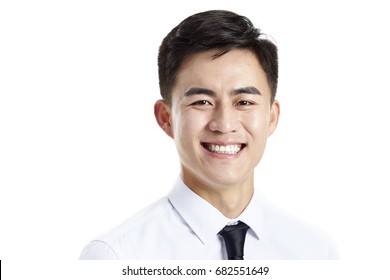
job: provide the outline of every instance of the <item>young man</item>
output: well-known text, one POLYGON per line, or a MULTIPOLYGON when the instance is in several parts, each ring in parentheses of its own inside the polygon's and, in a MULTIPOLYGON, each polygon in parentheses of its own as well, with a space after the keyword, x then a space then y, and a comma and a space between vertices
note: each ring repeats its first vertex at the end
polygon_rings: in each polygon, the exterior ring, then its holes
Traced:
POLYGON ((161 95, 163 99, 156 102, 154 111, 157 122, 164 132, 175 141, 181 164, 180 177, 168 196, 158 201, 134 216, 117 228, 87 245, 81 255, 82 259, 330 259, 337 257, 335 251, 323 233, 287 215, 274 207, 254 191, 254 169, 262 157, 267 139, 276 130, 279 114, 279 103, 275 98, 278 74, 277 48, 257 30, 247 18, 228 11, 208 11, 188 17, 168 34, 161 44, 158 60, 161 95))

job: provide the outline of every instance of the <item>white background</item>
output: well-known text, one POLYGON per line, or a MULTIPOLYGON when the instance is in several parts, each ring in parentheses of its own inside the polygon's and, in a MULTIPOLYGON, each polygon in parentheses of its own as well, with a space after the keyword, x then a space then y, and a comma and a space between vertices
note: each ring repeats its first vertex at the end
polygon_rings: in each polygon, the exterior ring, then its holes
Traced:
POLYGON ((46 259, 66 261, 77 259, 82 249, 91 239, 115 226, 145 206, 166 195, 179 172, 178 157, 173 143, 154 122, 153 104, 159 97, 157 73, 157 51, 163 37, 183 19, 194 13, 210 9, 227 9, 249 17, 257 27, 274 38, 279 48, 280 74, 277 98, 281 104, 281 116, 278 129, 269 140, 266 152, 256 171, 256 185, 276 204, 287 211, 329 232, 337 242, 342 260, 389 259, 390 243, 389 212, 389 108, 389 19, 385 1, 182 1, 1 1, 0 7, 0 260, 46 259))

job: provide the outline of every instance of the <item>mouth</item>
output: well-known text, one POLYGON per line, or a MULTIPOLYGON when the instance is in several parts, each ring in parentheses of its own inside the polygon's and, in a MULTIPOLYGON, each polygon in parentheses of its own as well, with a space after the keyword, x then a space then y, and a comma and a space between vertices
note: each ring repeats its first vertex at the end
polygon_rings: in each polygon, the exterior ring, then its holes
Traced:
POLYGON ((238 144, 222 145, 210 143, 201 143, 202 146, 210 152, 220 154, 236 154, 240 152, 241 150, 245 148, 246 144, 238 144))

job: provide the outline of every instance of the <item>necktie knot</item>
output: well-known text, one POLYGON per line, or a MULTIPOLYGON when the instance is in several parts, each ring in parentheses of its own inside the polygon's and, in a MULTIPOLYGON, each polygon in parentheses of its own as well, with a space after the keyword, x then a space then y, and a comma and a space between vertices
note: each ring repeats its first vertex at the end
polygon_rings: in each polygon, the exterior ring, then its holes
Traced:
POLYGON ((249 226, 244 223, 240 221, 235 225, 228 225, 223 228, 219 233, 224 239, 227 252, 229 260, 243 260, 244 252, 244 246, 246 234, 249 228, 249 226))

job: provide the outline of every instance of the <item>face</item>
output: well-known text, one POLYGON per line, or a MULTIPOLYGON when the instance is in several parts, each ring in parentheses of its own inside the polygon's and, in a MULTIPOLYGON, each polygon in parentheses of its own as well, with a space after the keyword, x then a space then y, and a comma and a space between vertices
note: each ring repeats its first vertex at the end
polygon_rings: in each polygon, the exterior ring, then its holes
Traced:
POLYGON ((279 105, 277 101, 270 103, 271 94, 266 75, 254 54, 247 50, 233 50, 217 58, 211 58, 216 52, 215 50, 192 55, 183 62, 178 72, 175 85, 172 92, 172 103, 170 107, 162 101, 157 101, 155 108, 156 119, 165 132, 174 139, 181 163, 182 178, 188 186, 196 188, 208 188, 218 191, 234 186, 253 187, 253 179, 254 169, 262 157, 268 136, 270 136, 276 127, 279 114, 279 105))

